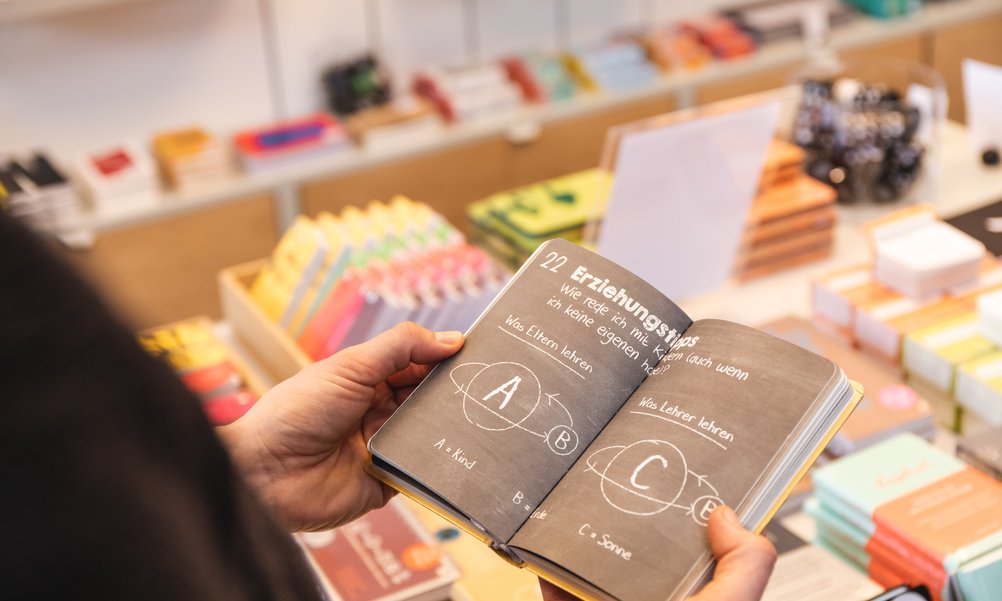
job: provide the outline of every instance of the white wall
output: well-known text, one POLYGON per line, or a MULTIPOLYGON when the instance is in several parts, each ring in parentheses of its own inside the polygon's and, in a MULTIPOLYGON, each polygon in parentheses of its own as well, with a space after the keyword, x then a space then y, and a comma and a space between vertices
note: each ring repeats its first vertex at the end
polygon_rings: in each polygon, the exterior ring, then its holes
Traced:
MULTIPOLYGON (((159 130, 196 123, 220 133, 324 108, 318 75, 324 66, 374 49, 393 70, 395 81, 406 82, 412 70, 428 63, 458 64, 523 51, 548 51, 597 41, 616 31, 630 30, 708 6, 683 0, 144 0, 28 19, 0 22, 0 152, 18 152, 37 147, 48 149, 64 160, 84 148, 130 135, 145 140, 159 130)), ((15 2, 53 2, 49 0, 11 0, 15 2)))

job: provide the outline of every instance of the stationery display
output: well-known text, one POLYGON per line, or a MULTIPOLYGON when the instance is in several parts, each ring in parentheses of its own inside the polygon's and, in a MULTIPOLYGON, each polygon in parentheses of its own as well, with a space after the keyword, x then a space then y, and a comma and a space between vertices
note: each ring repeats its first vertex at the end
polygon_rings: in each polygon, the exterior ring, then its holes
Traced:
POLYGON ((264 386, 254 378, 234 353, 215 333, 211 320, 206 317, 196 317, 144 331, 138 335, 139 342, 147 352, 164 362, 173 369, 185 386, 201 398, 203 408, 213 425, 226 425, 246 413, 264 390, 264 386))
POLYGON ((709 49, 700 42, 698 36, 690 30, 686 30, 674 25, 662 25, 651 30, 644 39, 648 51, 652 60, 664 71, 676 71, 681 70, 690 71, 699 69, 711 62, 714 58, 709 49))
POLYGON ((135 140, 123 140, 87 150, 77 154, 74 164, 97 214, 113 214, 122 210, 139 210, 154 206, 158 203, 160 186, 156 166, 151 154, 135 140))
POLYGON ((816 521, 819 541, 854 561, 876 581, 886 587, 904 583, 927 585, 936 601, 988 601, 994 599, 1002 586, 1002 510, 1002 484, 914 435, 901 435, 818 468, 813 476, 817 497, 806 506, 816 521))
POLYGON ((322 532, 298 533, 296 537, 328 598, 343 601, 444 601, 450 598, 450 586, 459 578, 459 572, 437 543, 415 518, 402 500, 394 499, 382 508, 370 512, 334 530, 322 532))
POLYGON ((188 191, 218 184, 234 175, 234 166, 230 149, 224 141, 201 128, 193 127, 162 133, 154 136, 152 144, 154 154, 163 180, 168 187, 180 191, 188 191))
POLYGON ((721 14, 712 14, 696 19, 688 19, 681 24, 681 28, 696 35, 702 44, 709 49, 713 56, 720 59, 732 59, 748 55, 754 52, 756 48, 756 43, 750 35, 738 27, 733 20, 721 14))
POLYGON ((363 210, 349 206, 338 216, 323 211, 315 220, 300 215, 283 236, 269 260, 250 285, 250 294, 269 319, 278 324, 312 359, 323 358, 344 347, 367 340, 400 322, 410 320, 433 330, 462 330, 469 326, 503 284, 507 275, 479 250, 466 244, 460 232, 427 206, 398 195, 388 203, 372 202, 363 210))
POLYGON ((576 49, 565 55, 564 60, 568 71, 582 88, 589 90, 603 89, 624 91, 637 89, 653 84, 659 75, 658 71, 647 59, 646 51, 636 42, 628 39, 616 39, 576 49))
POLYGON ((858 402, 861 392, 833 362, 761 331, 721 320, 692 321, 674 303, 625 269, 566 240, 555 239, 542 244, 468 332, 463 349, 435 369, 369 442, 373 474, 452 519, 518 565, 525 566, 577 594, 594 599, 678 599, 689 595, 708 575, 713 563, 705 538, 706 519, 717 504, 731 504, 746 527, 762 529, 858 402))
MULTIPOLYGON (((742 29, 747 32, 760 44, 792 38, 804 38, 803 24, 805 11, 812 10, 812 0, 767 0, 737 7, 724 12, 742 29)), ((834 28, 851 23, 858 18, 858 13, 849 6, 839 0, 821 0, 821 4, 827 16, 828 28, 834 28)))
POLYGON ((67 245, 73 247, 89 247, 93 241, 93 235, 88 226, 80 199, 65 174, 58 170, 44 153, 36 153, 28 158, 21 160, 0 157, 0 183, 2 203, 10 214, 38 232, 54 235, 67 245))
POLYGON ((501 262, 516 269, 546 240, 559 237, 578 243, 582 242, 587 224, 603 213, 608 196, 609 177, 599 169, 587 170, 498 193, 468 205, 467 214, 471 228, 471 241, 483 247, 501 262))
POLYGON ((430 67, 414 75, 413 92, 430 102, 448 123, 463 122, 483 118, 513 110, 522 104, 522 92, 518 85, 510 81, 503 65, 498 62, 450 69, 438 67, 430 67))
POLYGON ((234 136, 234 144, 244 170, 251 173, 278 167, 306 158, 311 158, 340 153, 350 146, 350 138, 341 123, 334 116, 324 113, 318 113, 313 115, 240 132, 234 136))

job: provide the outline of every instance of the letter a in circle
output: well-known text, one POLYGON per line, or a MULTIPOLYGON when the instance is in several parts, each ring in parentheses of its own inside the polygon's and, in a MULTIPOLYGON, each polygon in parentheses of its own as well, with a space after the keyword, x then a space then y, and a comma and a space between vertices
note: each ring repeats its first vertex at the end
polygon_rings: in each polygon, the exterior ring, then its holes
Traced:
POLYGON ((503 410, 511 399, 521 381, 521 376, 513 376, 510 380, 498 387, 482 398, 483 401, 487 401, 499 393, 504 395, 504 399, 498 407, 499 410, 503 410))

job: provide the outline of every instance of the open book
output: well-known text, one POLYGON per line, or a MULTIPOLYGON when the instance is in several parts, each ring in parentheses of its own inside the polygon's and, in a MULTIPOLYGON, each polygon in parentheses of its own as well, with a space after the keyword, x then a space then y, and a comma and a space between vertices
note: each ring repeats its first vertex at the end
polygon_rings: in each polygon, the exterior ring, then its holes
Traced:
POLYGON ((469 331, 463 350, 438 366, 369 442, 373 474, 480 536, 508 559, 585 598, 633 601, 679 599, 699 588, 714 566, 704 532, 709 514, 719 504, 731 505, 747 527, 762 528, 858 402, 860 392, 835 363, 753 328, 717 320, 693 321, 670 300, 628 271, 599 256, 564 240, 551 240, 537 250, 469 331))

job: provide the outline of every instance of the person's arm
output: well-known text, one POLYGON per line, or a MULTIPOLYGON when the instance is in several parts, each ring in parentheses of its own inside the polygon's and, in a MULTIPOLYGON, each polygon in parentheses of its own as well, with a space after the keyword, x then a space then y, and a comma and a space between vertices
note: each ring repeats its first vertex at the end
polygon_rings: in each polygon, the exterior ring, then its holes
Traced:
MULTIPOLYGON (((773 568, 776 558, 775 548, 765 537, 757 535, 744 529, 731 508, 721 505, 711 515, 707 530, 710 546, 717 563, 713 579, 698 593, 687 601, 758 601, 761 597, 773 568)), ((544 601, 576 601, 576 597, 548 582, 539 580, 544 601)))
POLYGON ((245 478, 290 531, 334 528, 386 503, 394 492, 389 487, 368 475, 362 468, 368 458, 367 441, 436 363, 458 351, 464 341, 460 332, 434 333, 408 321, 360 345, 353 346, 303 369, 296 375, 272 388, 242 418, 217 430, 245 478))

